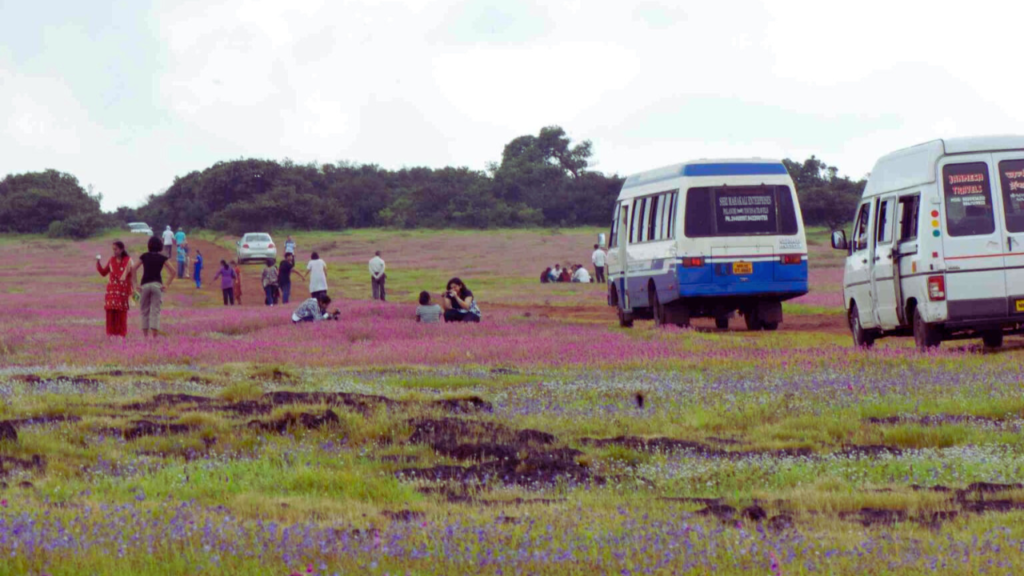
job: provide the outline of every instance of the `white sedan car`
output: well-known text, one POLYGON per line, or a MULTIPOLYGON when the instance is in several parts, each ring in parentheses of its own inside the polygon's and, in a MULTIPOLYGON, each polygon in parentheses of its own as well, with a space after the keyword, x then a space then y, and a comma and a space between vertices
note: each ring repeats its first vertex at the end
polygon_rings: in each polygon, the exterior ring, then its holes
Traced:
POLYGON ((153 232, 151 228, 148 224, 141 222, 135 222, 133 223, 129 223, 128 227, 131 234, 144 234, 148 236, 152 236, 153 232))
POLYGON ((277 250, 273 241, 270 235, 266 233, 246 233, 237 243, 237 260, 240 264, 253 260, 263 261, 277 258, 277 250))

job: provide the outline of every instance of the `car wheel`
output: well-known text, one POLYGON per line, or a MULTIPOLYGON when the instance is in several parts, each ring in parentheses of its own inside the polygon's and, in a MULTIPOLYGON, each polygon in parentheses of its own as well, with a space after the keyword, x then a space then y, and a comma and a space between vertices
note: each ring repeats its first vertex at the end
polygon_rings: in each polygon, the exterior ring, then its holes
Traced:
POLYGON ((918 309, 915 308, 913 322, 913 332, 916 345, 919 350, 923 351, 940 346, 942 337, 940 328, 932 324, 926 323, 923 319, 918 309))
POLYGON ((860 319, 858 307, 854 304, 852 305, 848 314, 848 321, 853 339, 854 346, 860 348, 868 348, 872 347, 875 341, 875 335, 863 328, 860 319))
POLYGON ((726 316, 722 316, 720 317, 716 317, 715 321, 715 325, 717 329, 722 330, 727 330, 729 326, 729 318, 726 316))
POLYGON ((982 333, 982 340, 986 348, 1000 348, 1003 344, 1003 339, 1004 335, 1002 330, 993 330, 982 333))

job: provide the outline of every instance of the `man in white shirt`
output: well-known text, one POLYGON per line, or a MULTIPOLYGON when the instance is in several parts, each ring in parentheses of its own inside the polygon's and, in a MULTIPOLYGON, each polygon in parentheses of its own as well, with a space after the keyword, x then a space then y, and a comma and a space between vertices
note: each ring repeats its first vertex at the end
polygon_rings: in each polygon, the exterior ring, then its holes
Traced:
POLYGON ((602 250, 598 244, 594 244, 594 251, 592 255, 592 260, 595 270, 595 282, 602 283, 606 282, 605 272, 606 262, 606 253, 602 250))
POLYGON ((162 240, 167 257, 170 258, 173 256, 172 251, 175 247, 174 246, 174 239, 175 237, 170 225, 168 225, 165 230, 162 234, 162 240))
POLYGON ((386 279, 385 269, 386 267, 380 251, 376 251, 374 256, 369 262, 369 271, 371 275, 372 293, 373 300, 377 300, 386 301, 385 283, 386 279))
POLYGON ((581 265, 577 265, 572 277, 571 281, 574 283, 591 283, 591 277, 589 273, 586 268, 581 265))

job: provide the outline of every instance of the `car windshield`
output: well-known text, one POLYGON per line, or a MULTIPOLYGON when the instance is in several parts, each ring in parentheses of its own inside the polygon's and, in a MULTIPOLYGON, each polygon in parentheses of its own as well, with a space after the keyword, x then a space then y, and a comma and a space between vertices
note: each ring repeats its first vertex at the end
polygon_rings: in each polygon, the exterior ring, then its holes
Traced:
POLYGON ((243 239, 247 242, 271 242, 269 235, 265 234, 249 234, 243 239))

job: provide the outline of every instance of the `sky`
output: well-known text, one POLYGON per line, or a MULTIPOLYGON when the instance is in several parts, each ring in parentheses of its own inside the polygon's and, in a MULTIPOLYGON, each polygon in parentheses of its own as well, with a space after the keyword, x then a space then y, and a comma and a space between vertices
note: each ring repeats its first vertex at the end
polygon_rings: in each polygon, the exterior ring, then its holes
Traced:
POLYGON ((104 209, 138 205, 171 185, 175 178, 225 160, 251 157, 321 163, 348 161, 392 168, 462 166, 483 170, 512 138, 558 124, 574 139, 594 142, 593 170, 624 175, 697 158, 751 157, 803 159, 813 154, 855 179, 866 175, 879 155, 934 138, 1024 132, 1024 75, 1019 67, 1024 3, 982 0, 969 3, 862 0, 856 3, 785 0, 711 2, 569 0, 237 0, 172 2, 159 0, 0 0, 0 176, 50 168, 70 173, 102 195, 104 209))

